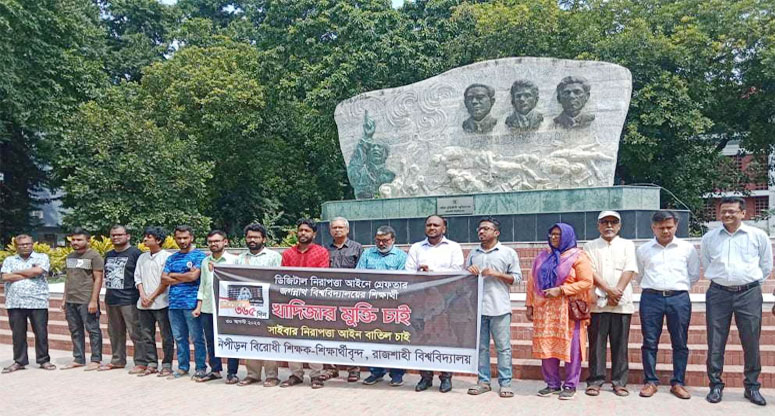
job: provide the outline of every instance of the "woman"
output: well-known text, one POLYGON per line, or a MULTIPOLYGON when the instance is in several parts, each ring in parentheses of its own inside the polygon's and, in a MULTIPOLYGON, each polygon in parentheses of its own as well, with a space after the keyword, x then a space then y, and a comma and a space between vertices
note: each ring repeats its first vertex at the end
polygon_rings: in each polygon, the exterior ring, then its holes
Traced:
POLYGON ((574 229, 569 224, 558 223, 550 228, 548 237, 549 249, 541 252, 535 259, 527 286, 527 319, 534 323, 533 345, 533 356, 542 359, 542 374, 548 386, 538 392, 539 396, 545 397, 558 393, 561 400, 569 400, 574 397, 581 373, 581 366, 586 350, 588 320, 576 321, 569 316, 569 301, 576 299, 588 302, 588 293, 593 284, 593 274, 590 260, 577 245, 574 229), (562 385, 559 370, 560 360, 565 362, 566 378, 562 385))

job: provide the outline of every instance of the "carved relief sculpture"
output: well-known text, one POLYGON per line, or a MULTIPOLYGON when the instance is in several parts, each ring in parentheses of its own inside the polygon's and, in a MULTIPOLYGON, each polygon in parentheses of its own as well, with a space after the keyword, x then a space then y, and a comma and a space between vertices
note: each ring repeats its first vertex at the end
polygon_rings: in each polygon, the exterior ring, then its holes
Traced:
POLYGON ((543 115, 535 109, 537 103, 539 98, 539 92, 538 88, 533 82, 525 80, 517 80, 512 85, 510 90, 511 102, 514 109, 513 113, 507 117, 505 123, 511 130, 522 131, 528 131, 538 129, 543 120, 543 115))
POLYGON ((376 123, 368 115, 368 111, 364 111, 363 134, 351 158, 347 171, 350 182, 354 189, 356 198, 361 199, 372 198, 378 195, 379 189, 382 184, 390 183, 395 178, 395 174, 386 168, 385 164, 389 154, 389 150, 387 146, 374 142, 373 137, 376 130, 376 123))
POLYGON ((557 87, 557 99, 563 108, 563 112, 558 116, 554 118, 555 126, 566 129, 576 129, 589 127, 595 118, 595 114, 583 113, 582 111, 590 96, 590 85, 586 78, 579 76, 569 76, 562 79, 557 87))
POLYGON ((464 90, 464 99, 465 105, 470 117, 463 122, 463 130, 469 133, 491 133, 498 121, 489 114, 495 101, 495 91, 492 87, 482 84, 471 84, 464 90))

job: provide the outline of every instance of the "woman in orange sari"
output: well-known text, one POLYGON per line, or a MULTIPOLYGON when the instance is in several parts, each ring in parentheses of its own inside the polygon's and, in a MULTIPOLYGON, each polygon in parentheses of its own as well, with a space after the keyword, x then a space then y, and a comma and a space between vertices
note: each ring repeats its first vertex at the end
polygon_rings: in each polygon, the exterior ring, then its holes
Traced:
POLYGON ((542 374, 548 386, 539 391, 537 395, 545 397, 558 393, 561 400, 568 400, 574 398, 581 372, 581 364, 586 352, 588 320, 576 321, 569 316, 569 300, 578 299, 589 302, 588 293, 593 284, 593 273, 590 261, 586 255, 577 245, 574 228, 566 223, 557 223, 550 228, 548 238, 549 248, 538 255, 533 263, 532 272, 527 284, 527 319, 533 322, 533 356, 542 359, 542 374), (560 360, 565 362, 565 379, 563 384, 559 373, 560 360))

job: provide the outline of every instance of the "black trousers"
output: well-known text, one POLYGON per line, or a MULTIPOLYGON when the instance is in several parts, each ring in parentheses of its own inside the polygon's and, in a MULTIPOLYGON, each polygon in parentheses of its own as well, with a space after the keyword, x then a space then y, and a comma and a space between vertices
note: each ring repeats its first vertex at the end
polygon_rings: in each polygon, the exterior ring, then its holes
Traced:
POLYGON ((611 349, 612 372, 611 378, 612 386, 627 386, 629 368, 628 361, 628 343, 630 326, 632 315, 615 313, 592 313, 589 329, 589 375, 586 381, 589 386, 603 386, 606 376, 606 366, 607 344, 610 339, 611 349))
POLYGON ((756 389, 760 388, 759 377, 761 371, 760 348, 760 341, 762 314, 762 292, 759 285, 740 292, 731 292, 712 284, 706 293, 706 319, 708 343, 707 373, 711 387, 724 385, 721 377, 723 370, 725 350, 733 313, 735 318, 744 353, 744 386, 748 389, 756 389))
POLYGON ((27 323, 29 319, 35 337, 36 363, 41 364, 51 361, 48 351, 48 336, 47 332, 48 316, 48 309, 7 309, 9 319, 9 323, 12 331, 13 353, 13 360, 20 365, 25 366, 29 364, 28 355, 27 332, 27 323))
MULTIPOLYGON (((424 379, 432 380, 433 378, 434 372, 432 371, 420 371, 421 378, 424 379)), ((452 373, 450 372, 439 372, 439 379, 442 380, 447 379, 451 379, 452 377, 452 373)))

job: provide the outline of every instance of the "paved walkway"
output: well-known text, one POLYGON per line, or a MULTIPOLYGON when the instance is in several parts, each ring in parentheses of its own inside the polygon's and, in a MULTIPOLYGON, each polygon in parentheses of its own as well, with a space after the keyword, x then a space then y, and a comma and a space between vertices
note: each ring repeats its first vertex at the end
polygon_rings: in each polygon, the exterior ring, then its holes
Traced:
MULTIPOLYGON (((475 379, 470 377, 455 377, 451 393, 441 394, 435 388, 419 394, 412 390, 419 376, 412 374, 406 376, 407 384, 393 389, 385 383, 369 386, 337 380, 327 382, 324 389, 312 390, 307 384, 286 389, 255 386, 241 387, 223 384, 221 380, 204 383, 196 383, 187 379, 170 381, 152 377, 129 376, 126 369, 106 372, 84 372, 79 369, 47 372, 32 365, 25 370, 0 376, 0 401, 4 414, 21 415, 181 415, 232 415, 241 414, 324 415, 348 416, 353 415, 452 415, 457 416, 480 415, 494 416, 501 415, 592 415, 596 416, 681 415, 724 416, 770 414, 775 406, 775 390, 762 390, 771 404, 763 409, 743 399, 741 389, 727 389, 723 403, 712 405, 703 400, 707 389, 692 388, 693 399, 685 401, 674 398, 664 386, 654 398, 644 399, 632 394, 626 398, 620 398, 605 390, 598 398, 587 397, 580 391, 573 401, 561 402, 555 398, 539 398, 534 393, 544 385, 536 381, 515 381, 516 398, 502 399, 492 392, 477 397, 468 396, 465 391, 475 379)), ((11 345, 0 345, 0 364, 4 367, 11 363, 11 345)), ((60 367, 70 361, 69 353, 61 351, 52 351, 52 361, 60 367)), ((287 369, 281 369, 281 379, 287 377, 287 369)), ((35 356, 31 347, 30 358, 35 356)))

